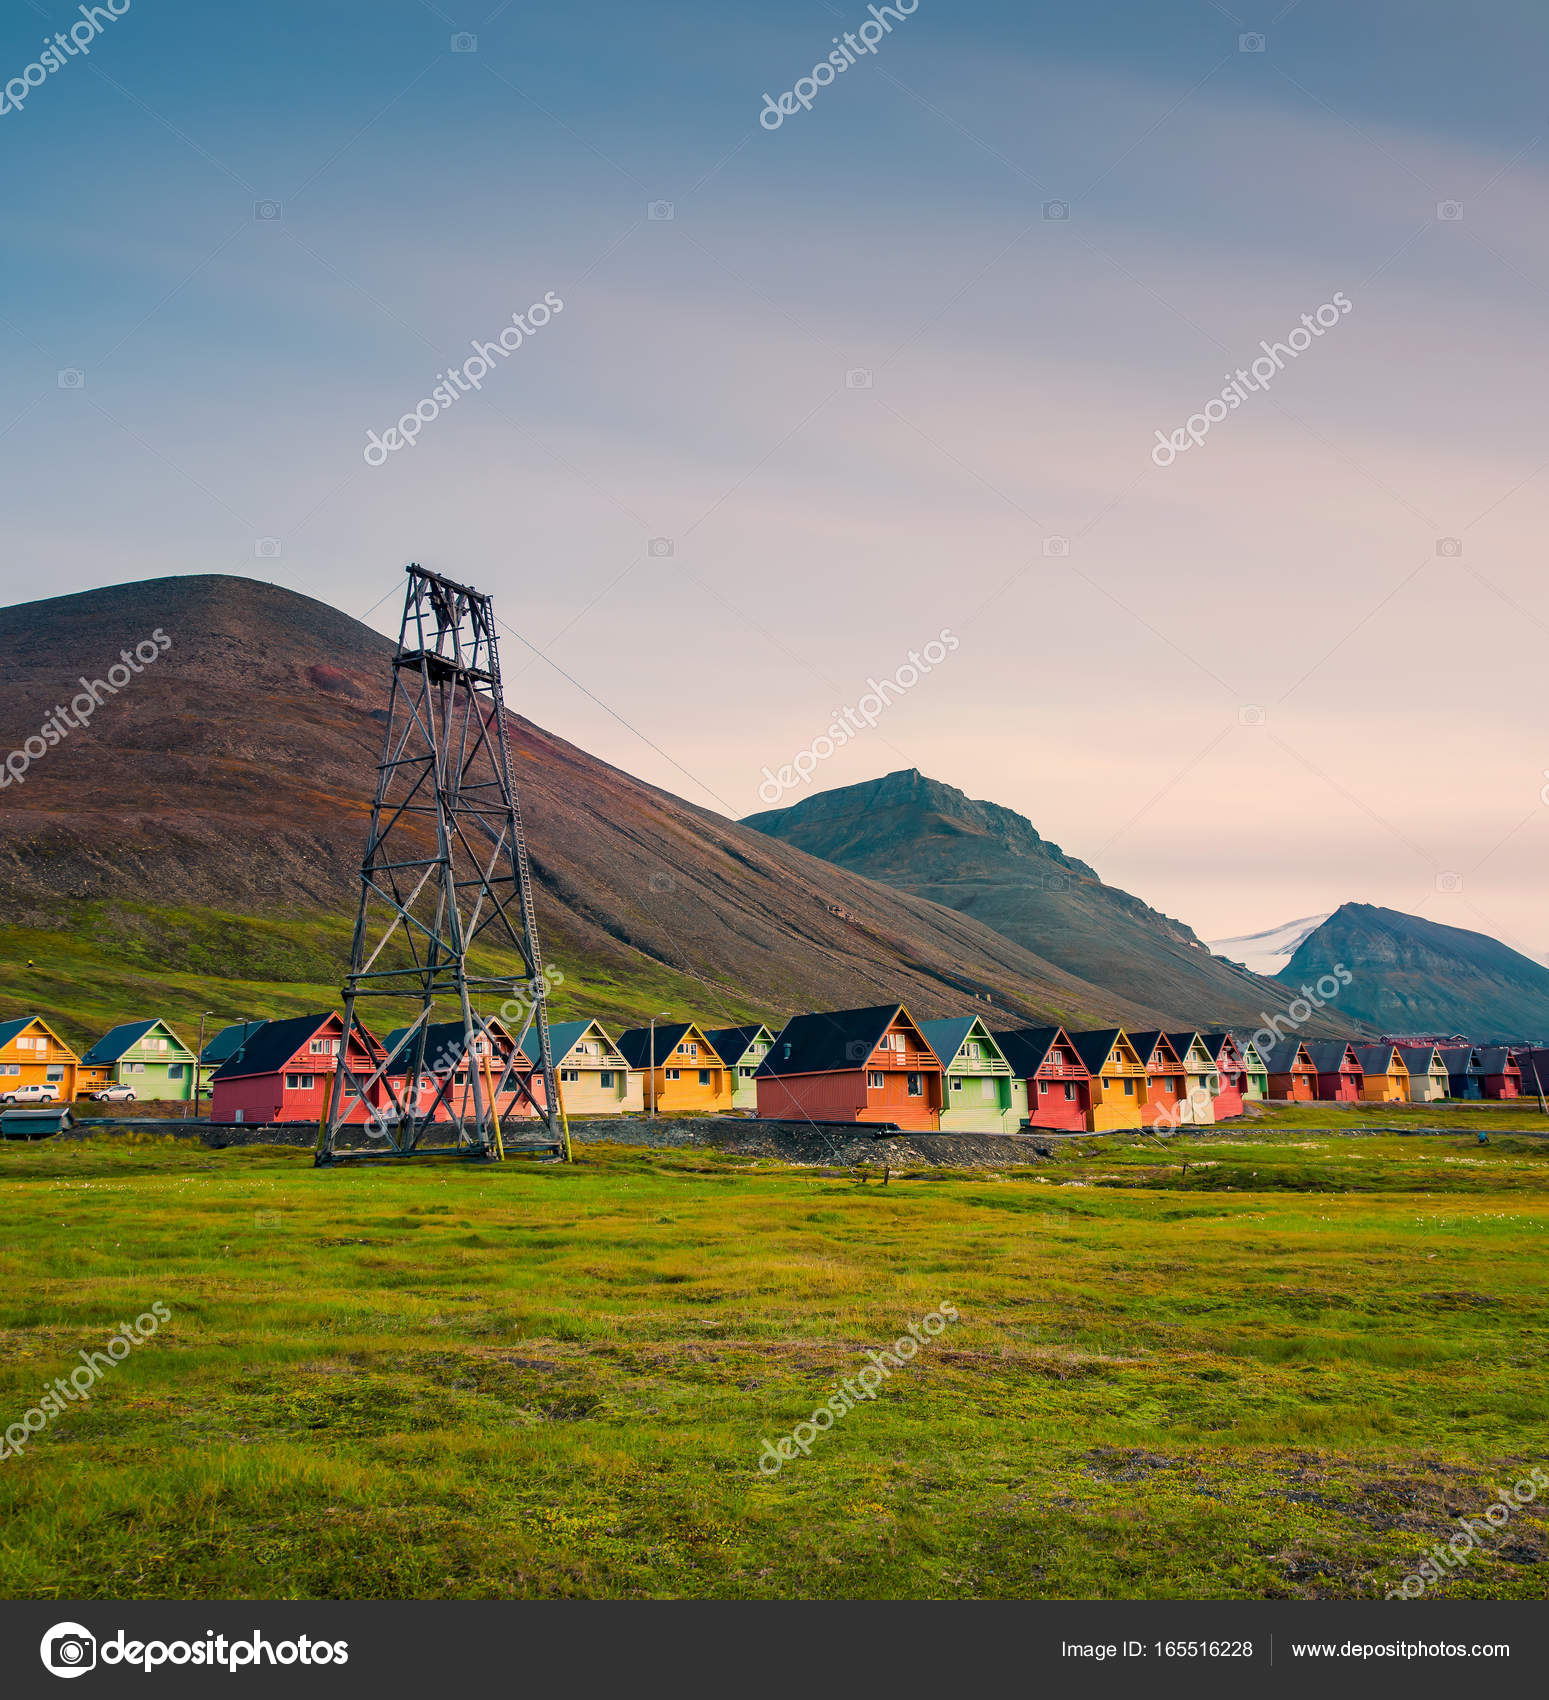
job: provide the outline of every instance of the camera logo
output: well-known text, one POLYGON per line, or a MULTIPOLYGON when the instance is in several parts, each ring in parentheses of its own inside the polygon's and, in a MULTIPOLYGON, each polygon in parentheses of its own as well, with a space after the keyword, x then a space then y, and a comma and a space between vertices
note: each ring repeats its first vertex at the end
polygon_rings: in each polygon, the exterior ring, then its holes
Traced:
POLYGON ((1436 203, 1436 216, 1439 221, 1448 222, 1462 221, 1464 215, 1464 208, 1462 202, 1447 200, 1436 203))
POLYGON ((1266 37, 1260 32, 1246 32, 1239 35, 1238 44, 1240 53, 1263 53, 1266 48, 1266 37))
POLYGON ((1443 558, 1456 558, 1461 557, 1464 548, 1460 539, 1449 537, 1436 540, 1436 555, 1443 558))
POLYGON ((675 204, 667 201, 654 201, 647 204, 647 216, 649 221, 672 221, 675 217, 675 204))
POLYGON ((1463 891, 1464 882, 1461 874, 1449 871, 1443 871, 1436 875, 1435 884, 1437 891, 1443 893, 1454 894, 1463 891))
POLYGON ((282 215, 282 207, 280 202, 269 200, 262 200, 254 203, 254 219, 261 222, 268 222, 280 220, 282 215))
POLYGON ((62 389, 82 389, 85 385, 85 375, 82 370, 74 368, 66 368, 58 372, 58 387, 62 389))
POLYGON ((1069 218, 1069 204, 1059 200, 1052 200, 1043 203, 1043 219, 1054 221, 1062 221, 1069 218))
POLYGON ((872 374, 869 369, 855 368, 847 371, 845 377, 846 388, 853 390, 870 390, 873 384, 872 374))
POLYGON ((254 557, 261 559, 272 559, 279 558, 283 551, 283 545, 279 539, 271 538, 261 538, 254 541, 254 557))
POLYGON ((1265 725, 1267 717, 1265 709, 1261 705, 1245 704, 1239 706, 1238 715, 1239 725, 1246 727, 1259 727, 1265 725))
POLYGON ((674 540, 664 537, 657 537, 648 540, 647 549, 648 556, 652 558, 670 558, 675 554, 674 540))
POLYGON ((73 1678, 96 1667, 97 1645, 93 1634, 79 1624, 67 1622, 53 1626, 43 1637, 40 1654, 44 1666, 55 1675, 64 1678, 73 1678))
POLYGON ((450 48, 453 53, 473 53, 477 51, 477 35, 466 32, 457 32, 450 37, 450 48))

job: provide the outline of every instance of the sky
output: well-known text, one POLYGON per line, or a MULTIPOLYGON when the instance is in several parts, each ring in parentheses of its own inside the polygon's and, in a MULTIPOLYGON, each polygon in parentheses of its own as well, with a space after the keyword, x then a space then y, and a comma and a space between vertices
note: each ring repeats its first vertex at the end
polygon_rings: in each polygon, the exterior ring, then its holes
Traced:
POLYGON ((1023 812, 1045 836, 1209 939, 1248 933, 1355 900, 1403 909, 1549 957, 1549 743, 1543 702, 1549 442, 1541 348, 1549 256, 1549 13, 1520 0, 1479 8, 1430 0, 1157 0, 1064 7, 917 0, 911 13, 837 0, 635 6, 279 0, 228 15, 181 0, 116 0, 123 12, 14 0, 1 21, 0 477, 12 540, 0 568, 5 603, 169 574, 232 572, 289 586, 394 632, 407 560, 496 593, 510 706, 611 763, 731 817, 906 767, 1023 812), (39 55, 75 25, 80 52, 39 55))

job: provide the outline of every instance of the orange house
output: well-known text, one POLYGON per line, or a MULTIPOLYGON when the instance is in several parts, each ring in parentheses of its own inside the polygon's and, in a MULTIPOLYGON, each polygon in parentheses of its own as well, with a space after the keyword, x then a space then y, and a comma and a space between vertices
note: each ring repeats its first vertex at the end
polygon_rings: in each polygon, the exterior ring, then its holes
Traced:
POLYGON ((22 1017, 0 1024, 0 1098, 25 1087, 51 1087, 53 1099, 64 1104, 70 1104, 77 1094, 80 1059, 74 1051, 38 1017, 22 1017))
POLYGON ((1143 1125, 1173 1127, 1182 1119, 1178 1106, 1186 1100, 1187 1084, 1184 1060, 1166 1033, 1159 1031, 1141 1031, 1127 1034, 1146 1068, 1146 1099, 1141 1111, 1143 1125))
POLYGON ((798 1016, 789 1020, 760 1064, 755 1079, 760 1119, 894 1124, 907 1131, 939 1131, 943 1094, 943 1065, 906 1009, 897 1004, 798 1016))
POLYGON ((671 1023, 628 1030, 620 1036, 616 1046, 632 1072, 638 1072, 642 1082, 645 1107, 651 1113, 719 1114, 733 1109, 734 1074, 694 1023, 671 1023))
POLYGON ((1268 1098, 1298 1102, 1315 1101, 1319 1095, 1319 1071, 1305 1044, 1294 1039, 1283 1039, 1263 1049, 1268 1078, 1268 1098))
POLYGON ((1086 1122, 1089 1133, 1141 1128, 1147 1103, 1148 1085, 1146 1065, 1129 1036, 1120 1028, 1073 1033, 1070 1037, 1091 1078, 1090 1105, 1086 1122))

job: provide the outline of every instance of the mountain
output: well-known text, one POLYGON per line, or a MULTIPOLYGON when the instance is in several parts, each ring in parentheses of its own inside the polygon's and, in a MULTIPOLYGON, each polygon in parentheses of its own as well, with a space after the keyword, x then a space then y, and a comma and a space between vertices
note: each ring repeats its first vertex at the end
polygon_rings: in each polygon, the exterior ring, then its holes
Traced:
POLYGON ((1329 918, 1328 914, 1303 918, 1256 934, 1207 942, 1207 947, 1216 955, 1241 964, 1257 975, 1274 976, 1283 971, 1299 946, 1308 935, 1329 918))
POLYGON ((1288 985, 1310 982, 1341 963, 1354 977, 1341 996, 1341 1005, 1387 1033, 1462 1033, 1475 1040, 1542 1042, 1549 1038, 1549 969, 1486 935, 1444 925, 1390 909, 1347 902, 1304 939, 1279 978, 1288 985))
MULTIPOLYGON (((1101 879, 1094 870, 1041 837, 1027 819, 997 804, 969 799, 963 792, 907 769, 873 781, 814 794, 791 807, 750 815, 744 824, 856 873, 960 911, 1089 982, 1114 988, 1154 1007, 1172 1009, 1174 1022, 1208 1028, 1259 1023, 1285 1005, 1281 988, 1214 957, 1192 930, 1101 879)), ((1309 1033, 1336 1033, 1339 1021, 1319 1016, 1305 1026, 1309 1033)))
MULTIPOLYGON (((0 610, 0 755, 19 752, 0 774, 0 972, 5 1010, 41 1012, 77 1042, 132 1014, 162 1013, 194 1033, 201 1010, 214 1022, 336 1005, 347 958, 386 700, 390 641, 327 605, 279 587, 224 575, 144 581, 0 610), (128 679, 79 727, 44 721, 116 666, 128 679), (132 676, 119 656, 139 644, 142 660, 132 676)), ((810 1010, 906 1000, 919 1017, 993 1011, 1007 1022, 1157 1023, 1182 1014, 1176 1005, 1097 988, 967 915, 843 870, 632 778, 514 714, 509 716, 513 761, 531 847, 544 956, 566 976, 553 1011, 632 1021, 662 1009, 723 1025, 810 1010)))

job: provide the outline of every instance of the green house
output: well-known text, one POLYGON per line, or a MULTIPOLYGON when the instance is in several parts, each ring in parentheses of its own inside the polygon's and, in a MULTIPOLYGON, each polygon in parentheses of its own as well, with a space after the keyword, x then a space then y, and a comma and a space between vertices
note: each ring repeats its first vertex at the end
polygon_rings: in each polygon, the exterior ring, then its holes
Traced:
POLYGON ((763 1024, 704 1030, 704 1037, 729 1071, 733 1088, 732 1109, 757 1110, 755 1076, 759 1065, 774 1042, 774 1034, 763 1024))
POLYGON ((1268 1097, 1269 1083, 1267 1061, 1250 1039, 1238 1037, 1237 1041, 1246 1067, 1246 1081, 1245 1098, 1262 1101, 1268 1097))
POLYGON ((1028 1116, 1026 1080, 1016 1075, 993 1037, 978 1016, 919 1022, 920 1031, 943 1066, 944 1078, 940 1127, 942 1131, 1018 1133, 1028 1116))
POLYGON ((193 1052, 185 1046, 163 1020, 151 1019, 118 1024, 97 1040, 82 1058, 83 1089, 95 1089, 109 1085, 123 1085, 133 1090, 137 1100, 189 1100, 193 1095, 196 1059, 193 1052))

